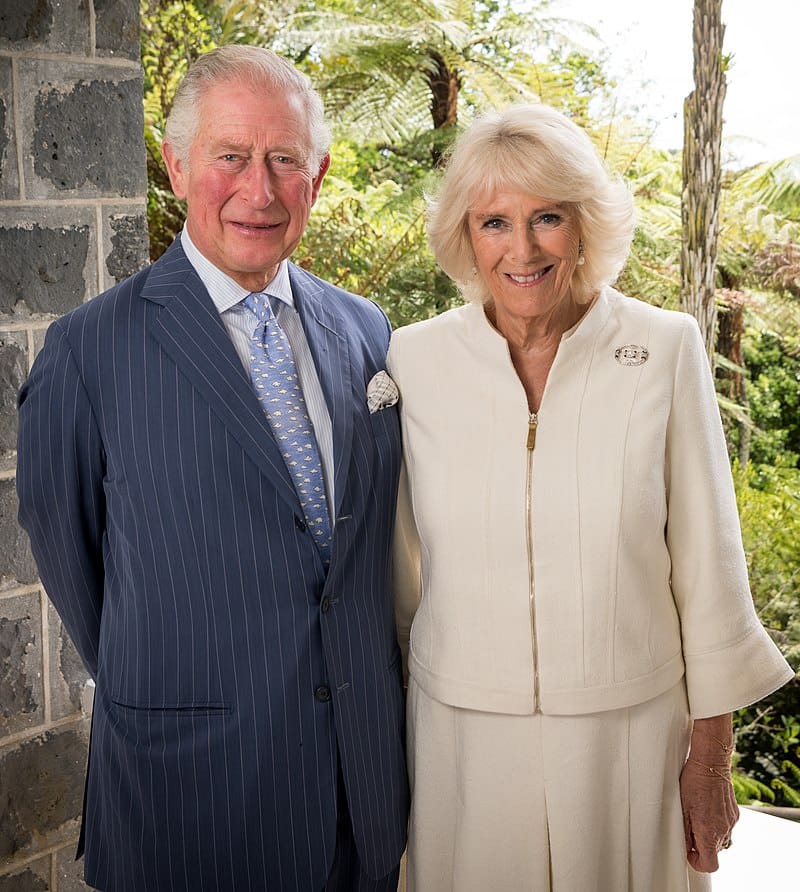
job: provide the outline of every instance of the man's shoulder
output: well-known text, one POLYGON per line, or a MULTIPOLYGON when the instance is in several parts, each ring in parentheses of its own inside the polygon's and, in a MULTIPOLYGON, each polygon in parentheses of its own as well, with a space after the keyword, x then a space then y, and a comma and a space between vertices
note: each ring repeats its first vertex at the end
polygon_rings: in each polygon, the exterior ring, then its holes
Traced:
POLYGON ((290 262, 289 267, 292 283, 306 290, 318 291, 324 291, 347 304, 361 308, 375 307, 376 305, 369 299, 349 291, 318 276, 301 266, 290 262))
MULTIPOLYGON (((76 327, 84 328, 88 325, 100 325, 105 321, 122 318, 117 310, 130 306, 141 293, 142 288, 152 267, 152 263, 126 279, 119 282, 82 304, 69 311, 59 318, 54 325, 67 332, 76 327)), ((122 315, 129 318, 129 312, 122 315)))
POLYGON ((177 262, 181 265, 187 263, 177 241, 164 255, 65 314, 58 320, 59 326, 67 330, 76 326, 111 324, 117 325, 131 322, 144 307, 140 299, 147 286, 157 289, 159 277, 165 274, 169 277, 171 270, 175 268, 177 262))
POLYGON ((303 294, 315 294, 321 296, 329 307, 335 307, 336 311, 345 317, 347 321, 356 325, 378 326, 379 330, 388 330, 389 324, 385 312, 375 301, 348 291, 321 278, 294 263, 290 263, 289 270, 293 288, 299 288, 303 294))

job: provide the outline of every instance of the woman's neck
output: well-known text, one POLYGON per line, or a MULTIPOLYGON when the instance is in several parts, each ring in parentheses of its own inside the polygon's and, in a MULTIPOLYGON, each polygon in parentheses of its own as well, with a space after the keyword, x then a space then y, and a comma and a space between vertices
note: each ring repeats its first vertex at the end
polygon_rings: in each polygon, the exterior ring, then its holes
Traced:
POLYGON ((539 410, 548 375, 554 361, 563 335, 577 324, 593 303, 579 304, 569 299, 545 317, 523 317, 505 312, 492 303, 486 305, 485 312, 489 321, 507 341, 512 362, 526 393, 529 411, 535 412, 539 410))

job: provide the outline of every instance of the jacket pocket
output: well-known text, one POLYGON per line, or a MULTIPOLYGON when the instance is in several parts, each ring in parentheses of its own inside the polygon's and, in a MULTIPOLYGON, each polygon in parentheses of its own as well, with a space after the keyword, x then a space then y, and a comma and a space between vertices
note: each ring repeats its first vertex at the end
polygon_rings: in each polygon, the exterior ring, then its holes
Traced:
POLYGON ((205 715, 226 715, 234 712, 231 704, 219 701, 215 702, 197 702, 151 703, 128 702, 111 697, 112 704, 119 709, 133 712, 168 715, 179 717, 183 715, 190 717, 195 717, 205 715))

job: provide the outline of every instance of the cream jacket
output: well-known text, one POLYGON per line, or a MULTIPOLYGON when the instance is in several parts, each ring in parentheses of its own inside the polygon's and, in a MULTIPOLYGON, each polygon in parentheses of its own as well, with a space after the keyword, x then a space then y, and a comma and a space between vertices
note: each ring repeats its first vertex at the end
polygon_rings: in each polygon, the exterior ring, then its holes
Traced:
POLYGON ((400 391, 405 460, 395 545, 395 591, 400 644, 408 643, 408 671, 429 696, 458 707, 509 713, 576 714, 620 708, 656 697, 685 676, 691 713, 696 718, 721 714, 761 699, 794 675, 757 619, 750 594, 731 475, 711 374, 696 323, 689 315, 659 309, 606 288, 577 326, 562 337, 537 416, 531 417, 504 338, 488 322, 481 307, 473 303, 395 332, 387 365, 400 391))

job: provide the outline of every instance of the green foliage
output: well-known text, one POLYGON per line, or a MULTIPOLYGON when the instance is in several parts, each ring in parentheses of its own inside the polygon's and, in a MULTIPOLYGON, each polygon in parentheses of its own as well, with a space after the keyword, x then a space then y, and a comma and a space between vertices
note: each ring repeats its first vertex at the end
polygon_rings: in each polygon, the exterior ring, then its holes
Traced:
POLYGON ((800 712, 800 679, 796 679, 760 703, 737 712, 734 718, 737 754, 734 781, 738 801, 743 804, 758 800, 793 807, 800 806, 800 721, 797 717, 800 712))
POLYGON ((144 110, 148 181, 147 213, 150 236, 150 257, 155 260, 168 247, 181 227, 185 212, 184 203, 176 199, 171 190, 168 175, 161 156, 161 145, 166 120, 175 91, 192 60, 215 45, 212 36, 212 25, 197 4, 184 0, 162 3, 157 0, 141 0, 141 57, 144 74, 144 110))
POLYGON ((785 339, 768 330, 753 332, 745 341, 744 354, 749 375, 748 392, 751 418, 755 426, 751 441, 751 460, 756 463, 778 467, 796 467, 800 456, 800 354, 790 352, 785 339))
POLYGON ((590 100, 607 87, 600 60, 588 58, 573 41, 571 32, 586 33, 586 28, 551 17, 548 2, 529 4, 523 15, 510 0, 459 2, 455 0, 374 0, 370 4, 343 2, 311 4, 290 17, 281 36, 289 55, 297 56, 305 47, 304 65, 322 94, 330 113, 338 119, 339 134, 401 150, 432 130, 447 129, 469 119, 477 110, 535 97, 585 113, 590 100))
MULTIPOLYGON (((777 468, 772 465, 751 465, 744 469, 735 463, 733 470, 752 592, 759 617, 789 661, 797 668, 800 664, 800 473, 796 468, 777 468)), ((763 786, 747 791, 741 783, 736 789, 741 802, 774 798, 778 804, 795 805, 800 794, 800 777, 797 773, 800 762, 800 677, 758 703, 736 713, 737 768, 752 781, 757 781, 763 786), (775 791, 772 797, 764 795, 763 784, 775 791)))
POLYGON ((733 472, 752 593, 756 608, 763 623, 771 632, 786 656, 796 665, 800 664, 800 549, 800 469, 751 464, 744 469, 735 461, 733 472))
POLYGON ((775 799, 775 795, 772 789, 762 782, 750 777, 737 769, 732 772, 732 781, 737 802, 741 804, 749 804, 755 802, 763 802, 774 803, 775 799))
POLYGON ((800 155, 780 162, 758 165, 745 171, 726 175, 722 194, 719 269, 721 284, 730 288, 748 287, 757 291, 783 292, 796 298, 800 296, 800 183, 800 155))
POLYGON ((386 311, 394 325, 398 326, 437 314, 461 301, 453 284, 436 266, 427 246, 423 222, 423 203, 419 190, 406 191, 397 183, 387 180, 377 185, 353 186, 347 171, 359 168, 362 159, 345 144, 336 144, 333 154, 335 162, 295 257, 303 266, 335 284, 376 300, 386 311))

